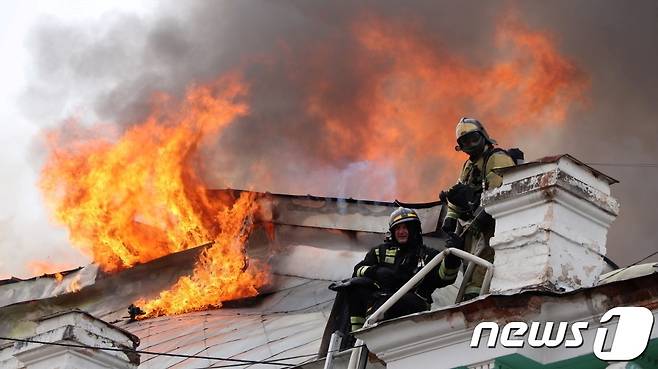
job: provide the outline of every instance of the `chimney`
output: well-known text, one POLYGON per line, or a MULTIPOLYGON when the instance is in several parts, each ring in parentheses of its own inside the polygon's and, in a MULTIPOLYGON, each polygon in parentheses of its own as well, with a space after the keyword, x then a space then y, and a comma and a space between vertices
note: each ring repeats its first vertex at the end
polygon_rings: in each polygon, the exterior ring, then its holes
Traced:
POLYGON ((104 369, 109 368, 136 369, 140 362, 139 355, 132 351, 139 343, 139 339, 125 330, 112 325, 85 312, 75 310, 56 314, 42 318, 37 322, 36 335, 24 339, 28 341, 37 341, 42 343, 18 342, 0 348, 0 367, 27 369, 46 369, 50 368, 69 369, 104 369), (118 351, 101 350, 88 348, 74 347, 79 345, 117 349, 118 351))
POLYGON ((494 274, 490 291, 495 294, 514 292, 523 289, 540 289, 557 292, 563 292, 596 285, 604 266, 603 256, 606 252, 606 240, 607 230, 618 214, 619 204, 610 194, 610 185, 618 182, 586 165, 569 155, 561 155, 499 170, 503 178, 503 186, 483 193, 482 203, 486 211, 496 219, 495 234, 490 243, 495 251, 494 274))

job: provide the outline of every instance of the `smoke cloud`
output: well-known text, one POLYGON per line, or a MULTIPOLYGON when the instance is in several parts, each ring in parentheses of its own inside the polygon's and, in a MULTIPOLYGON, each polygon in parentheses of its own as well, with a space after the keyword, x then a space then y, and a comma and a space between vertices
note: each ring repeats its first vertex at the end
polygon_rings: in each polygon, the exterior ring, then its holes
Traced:
MULTIPOLYGON (((456 178, 460 154, 445 149, 454 146, 453 128, 460 116, 474 115, 483 121, 504 147, 522 147, 529 159, 557 153, 569 153, 589 163, 655 163, 658 158, 656 108, 658 94, 658 3, 640 0, 629 4, 611 1, 497 3, 476 1, 358 2, 259 1, 221 2, 168 2, 148 17, 112 14, 100 24, 68 24, 46 19, 31 34, 29 45, 33 58, 31 81, 22 101, 25 116, 45 128, 73 115, 84 122, 115 122, 126 129, 147 116, 154 93, 163 92, 180 98, 189 86, 213 80, 225 72, 239 70, 249 85, 250 113, 232 125, 206 149, 204 173, 210 187, 250 188, 263 191, 389 200, 432 201, 441 189, 456 178), (545 32, 569 64, 539 53, 515 55, 497 42, 497 30, 511 11, 530 32, 545 32), (491 85, 492 76, 518 60, 519 67, 548 64, 550 79, 533 85, 551 93, 549 102, 539 102, 529 84, 491 85), (419 72, 403 83, 381 86, 381 77, 408 67, 460 71, 458 88, 417 97, 416 91, 435 91, 448 77, 436 72, 419 72), (405 109, 429 116, 411 129, 404 120, 418 117, 405 109), (523 105, 523 116, 506 112, 509 105, 523 105), (400 55, 377 49, 392 44, 400 55), (386 125, 406 127, 400 131, 387 131, 386 125), (520 117, 533 117, 533 121, 518 121, 520 117), (390 94, 396 104, 386 105, 390 94), (560 85, 559 77, 572 82, 560 85), (419 142, 414 146, 395 142, 419 142), (416 40, 409 48, 405 40, 416 40), (426 85, 420 76, 435 84, 426 85), (430 147, 443 148, 436 154, 430 147), (490 95, 503 87, 503 93, 490 95), (382 88, 375 97, 375 86, 382 88)), ((658 168, 594 166, 621 181, 612 191, 620 199, 622 212, 609 234, 608 255, 623 266, 658 249, 657 219, 658 168)), ((44 153, 34 150, 34 163, 40 162, 44 153)))

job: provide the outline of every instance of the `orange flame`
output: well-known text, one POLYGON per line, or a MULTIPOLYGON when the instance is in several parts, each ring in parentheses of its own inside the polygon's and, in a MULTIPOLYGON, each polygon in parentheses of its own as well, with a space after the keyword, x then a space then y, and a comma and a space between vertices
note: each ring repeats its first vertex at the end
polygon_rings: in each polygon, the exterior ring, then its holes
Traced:
POLYGON ((54 278, 55 276, 55 278, 58 283, 62 282, 63 278, 64 278, 62 274, 58 272, 56 272, 54 278))
MULTIPOLYGON (((146 306, 159 314, 184 312, 218 304, 225 299, 256 295, 258 289, 266 280, 266 273, 253 264, 248 266, 243 244, 252 228, 252 219, 257 206, 252 195, 244 193, 232 204, 208 196, 204 185, 194 169, 199 166, 197 150, 205 138, 219 133, 237 117, 246 113, 247 107, 238 101, 247 90, 236 75, 223 77, 213 84, 191 88, 182 103, 175 105, 168 96, 159 96, 153 113, 143 122, 135 125, 113 141, 71 122, 48 135, 51 152, 43 171, 40 184, 46 199, 53 208, 56 220, 68 227, 72 244, 93 255, 95 261, 106 271, 114 271, 211 241, 215 244, 204 252, 191 277, 183 277, 172 290, 146 306), (176 302, 167 302, 167 295, 176 298, 176 302)), ((96 126, 105 134, 112 131, 102 126, 96 126)))
POLYGON ((70 265, 65 264, 53 263, 47 261, 39 260, 32 260, 27 263, 27 268, 30 274, 36 276, 45 274, 49 274, 56 273, 60 271, 70 269, 70 265))
MULTIPOLYGON (((219 306, 228 299, 251 296, 267 281, 267 268, 246 258, 244 247, 258 209, 254 195, 246 192, 229 202, 209 196, 198 172, 200 165, 197 148, 249 111, 241 101, 247 91, 242 81, 232 74, 216 82, 191 88, 180 105, 164 94, 157 97, 150 117, 122 133, 109 125, 98 125, 88 129, 73 121, 47 135, 51 151, 39 184, 58 221, 68 227, 72 244, 91 254, 105 271, 115 271, 208 242, 214 243, 203 252, 191 275, 180 278, 174 286, 151 301, 138 301, 147 316, 179 313, 219 306)), ((390 194, 379 192, 386 187, 376 183, 367 195, 388 198, 402 194, 405 199, 427 200, 454 180, 464 156, 455 151, 454 125, 460 116, 472 115, 485 121, 489 132, 503 144, 531 122, 534 128, 563 124, 574 102, 581 102, 589 80, 573 63, 559 53, 549 34, 534 31, 510 17, 500 24, 492 47, 494 56, 477 62, 439 46, 421 31, 375 17, 363 17, 353 28, 356 43, 353 69, 359 70, 359 91, 349 107, 332 105, 338 84, 324 72, 333 66, 322 42, 319 51, 305 54, 304 63, 313 71, 311 80, 303 81, 306 113, 324 126, 325 163, 367 161, 381 167, 391 168, 398 182, 390 194)), ((269 166, 255 163, 249 166, 263 188, 274 180, 269 166)))
POLYGON ((80 280, 81 276, 80 275, 76 275, 66 287, 66 292, 69 293, 73 293, 79 291, 81 288, 80 284, 80 280))
POLYGON ((251 266, 245 256, 243 246, 252 227, 253 216, 257 208, 254 194, 245 192, 232 207, 226 209, 217 215, 217 219, 223 231, 215 241, 214 245, 203 251, 191 277, 187 276, 180 278, 174 287, 161 293, 157 299, 148 302, 142 301, 136 302, 148 316, 167 314, 177 314, 189 311, 202 310, 212 307, 221 307, 221 302, 238 296, 244 297, 257 295, 257 286, 261 286, 267 282, 267 274, 263 271, 251 273, 245 273, 251 266), (237 222, 233 219, 242 219, 242 222, 237 222))
POLYGON ((564 122, 570 109, 585 102, 584 94, 589 84, 587 76, 557 50, 555 43, 549 34, 532 30, 512 16, 507 16, 499 25, 487 57, 481 59, 469 58, 437 45, 436 39, 414 26, 376 17, 364 17, 353 27, 358 43, 355 59, 360 80, 359 91, 351 108, 347 109, 332 102, 332 95, 336 93, 336 83, 323 75, 323 66, 327 68, 326 53, 310 53, 319 57, 308 61, 318 73, 318 78, 311 82, 307 103, 307 111, 326 125, 330 151, 327 160, 333 162, 348 158, 352 161, 368 161, 380 167, 391 168, 397 181, 392 193, 382 194, 382 183, 373 183, 370 193, 382 198, 401 196, 426 201, 435 197, 439 190, 455 181, 460 165, 467 158, 454 150, 455 143, 454 128, 460 116, 471 116, 484 121, 489 133, 504 146, 520 136, 518 132, 536 131, 542 127, 556 126, 564 122))

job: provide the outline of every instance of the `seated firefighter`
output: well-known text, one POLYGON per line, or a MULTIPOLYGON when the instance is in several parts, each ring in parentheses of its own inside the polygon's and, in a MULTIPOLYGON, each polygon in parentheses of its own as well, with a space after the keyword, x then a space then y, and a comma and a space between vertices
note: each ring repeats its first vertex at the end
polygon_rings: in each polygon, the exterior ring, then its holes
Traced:
MULTIPOLYGON (((346 291, 352 331, 359 329, 364 325, 366 315, 374 312, 394 293, 408 281, 440 252, 423 244, 420 219, 414 210, 400 207, 391 214, 389 221, 390 236, 380 245, 370 250, 362 261, 355 266, 352 280, 360 280, 360 283, 353 283, 346 291)), ((450 254, 416 286, 386 312, 383 319, 389 319, 422 311, 429 310, 432 302, 432 294, 435 289, 452 284, 456 279, 461 260, 450 254)))
MULTIPOLYGON (((464 250, 481 257, 492 263, 494 259, 494 250, 490 247, 489 242, 494 233, 495 224, 494 219, 480 208, 480 198, 483 191, 501 186, 503 177, 496 173, 496 169, 507 167, 515 165, 516 158, 523 159, 523 153, 517 149, 504 150, 495 146, 496 142, 488 134, 481 122, 471 118, 461 118, 456 127, 457 151, 461 151, 468 155, 456 184, 440 196, 443 201, 447 202, 448 210, 441 229, 450 236, 454 243, 459 219, 467 226, 462 236, 464 250)), ((479 266, 474 269, 472 276, 465 281, 464 300, 468 300, 478 296, 487 270, 483 267, 479 266)))

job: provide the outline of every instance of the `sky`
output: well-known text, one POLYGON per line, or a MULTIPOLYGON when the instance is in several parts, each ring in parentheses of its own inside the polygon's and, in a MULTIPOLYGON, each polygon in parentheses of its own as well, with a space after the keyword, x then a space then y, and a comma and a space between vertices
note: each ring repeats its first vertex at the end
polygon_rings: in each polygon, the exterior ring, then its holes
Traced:
MULTIPOLYGON (((490 125, 489 132, 507 147, 520 146, 530 159, 557 153, 569 153, 607 173, 622 182, 612 188, 621 205, 621 213, 609 232, 608 255, 623 267, 658 250, 658 209, 655 205, 658 190, 658 128, 655 103, 658 97, 658 4, 651 1, 620 2, 612 1, 437 2, 433 1, 324 2, 294 1, 266 2, 30 1, 0 3, 0 41, 4 56, 0 70, 0 120, 3 124, 0 163, 5 175, 0 192, 0 277, 30 275, 29 261, 44 261, 63 269, 86 264, 90 259, 71 246, 64 228, 53 223, 36 184, 47 153, 40 141, 43 129, 56 128, 72 116, 86 122, 112 122, 126 130, 145 116, 152 93, 162 91, 179 98, 190 85, 207 81, 239 66, 250 86, 250 114, 231 127, 207 149, 208 165, 206 177, 215 187, 229 186, 267 191, 390 200, 395 197, 417 201, 432 201, 447 177, 457 177, 453 167, 436 154, 426 155, 425 146, 433 144, 443 147, 453 145, 450 131, 459 116, 473 114, 490 125), (456 108, 463 97, 446 92, 434 93, 426 86, 386 85, 384 101, 370 92, 384 76, 412 67, 467 71, 465 80, 475 89, 499 87, 489 84, 489 72, 511 60, 526 66, 528 56, 502 53, 492 36, 509 8, 530 30, 545 33, 569 67, 545 81, 549 86, 561 78, 588 81, 582 102, 568 85, 556 85, 556 95, 573 100, 563 120, 536 113, 533 122, 513 121, 502 106, 488 109, 476 105, 463 113, 456 108), (405 126, 419 145, 395 145, 399 132, 380 131, 383 117, 394 119, 386 124, 406 124, 397 120, 417 117, 406 110, 417 110, 443 119, 438 127, 423 120, 420 132, 405 126), (406 54, 378 50, 364 37, 355 41, 353 35, 369 35, 364 30, 378 30, 390 44, 422 54, 425 46, 431 49, 425 60, 405 59, 406 54), (392 113, 386 103, 391 94, 395 98, 392 113), (376 28, 383 18, 389 24, 383 31, 376 28), (442 99, 456 106, 441 106, 442 99), (368 150, 351 149, 368 145, 368 150)), ((512 102, 537 103, 522 96, 500 95, 512 102)), ((539 64, 557 63, 552 57, 538 53, 539 64)), ((444 82, 443 76, 430 75, 429 79, 444 82)), ((460 160, 453 151, 450 163, 460 160)))
MULTIPOLYGON (((29 31, 43 19, 56 18, 71 22, 98 22, 107 12, 128 12, 138 14, 149 11, 153 2, 139 2, 139 7, 132 1, 7 1, 0 4, 0 45, 5 54, 0 71, 0 102, 0 121, 4 127, 0 145, 0 166, 6 174, 0 184, 0 202, 5 205, 0 210, 0 278, 12 275, 24 277, 31 275, 26 266, 30 260, 43 261, 65 268, 86 264, 90 259, 69 245, 65 229, 53 224, 44 205, 41 195, 37 187, 39 164, 34 161, 34 141, 47 120, 36 122, 25 117, 24 108, 19 107, 21 97, 25 90, 30 69, 30 55, 26 45, 29 31)), ((49 122, 56 125, 60 116, 49 122)), ((66 110, 62 107, 61 114, 65 115, 66 110)))

